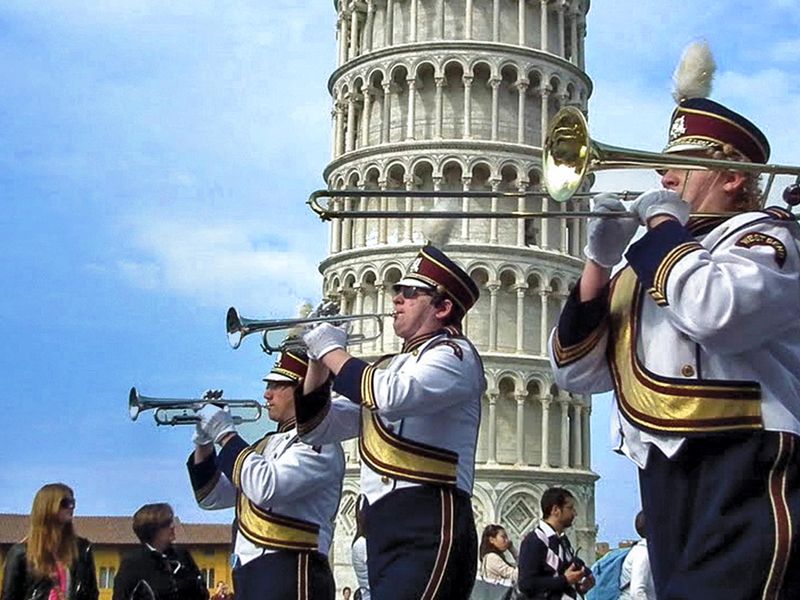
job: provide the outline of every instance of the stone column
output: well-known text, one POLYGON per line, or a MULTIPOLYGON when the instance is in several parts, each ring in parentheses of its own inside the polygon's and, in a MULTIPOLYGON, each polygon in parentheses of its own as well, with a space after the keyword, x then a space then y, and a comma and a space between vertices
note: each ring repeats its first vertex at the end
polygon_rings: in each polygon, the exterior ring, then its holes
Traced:
POLYGON ((371 120, 371 109, 373 88, 367 84, 364 84, 361 89, 363 100, 363 107, 361 127, 361 146, 365 147, 369 145, 369 131, 371 120))
MULTIPOLYGON (((377 297, 376 304, 377 312, 384 313, 392 312, 391 310, 387 305, 387 300, 386 285, 384 282, 376 283, 377 297)), ((385 354, 385 341, 387 337, 386 332, 391 330, 391 326, 387 326, 387 318, 383 318, 383 328, 384 334, 377 339, 375 345, 380 354, 385 354)))
POLYGON ((445 0, 438 0, 438 5, 437 9, 439 18, 438 19, 438 35, 439 39, 444 39, 445 35, 445 0))
POLYGON ((337 100, 335 105, 336 119, 336 128, 335 145, 336 149, 335 156, 340 156, 344 151, 345 141, 344 143, 345 125, 345 103, 337 100))
POLYGON ((543 83, 540 89, 541 101, 541 147, 544 148, 546 138, 549 125, 549 97, 552 90, 551 85, 543 83))
POLYGON ((577 34, 578 38, 578 66, 581 70, 585 70, 585 55, 584 51, 585 47, 585 42, 586 28, 585 15, 581 13, 578 24, 578 30, 577 34))
POLYGON ((521 46, 525 46, 526 38, 526 0, 518 0, 518 44, 521 46))
MULTIPOLYGON (((355 304, 353 314, 359 315, 363 314, 363 308, 364 290, 361 283, 356 283, 353 288, 355 293, 355 304)), ((357 320, 352 325, 352 331, 355 335, 363 332, 362 321, 357 320)))
POLYGON ((577 403, 573 405, 573 417, 574 421, 572 429, 572 445, 573 463, 575 468, 581 468, 583 455, 582 444, 583 438, 582 413, 583 407, 577 403))
POLYGON ((525 96, 529 83, 528 79, 521 79, 516 82, 515 86, 518 91, 518 116, 517 139, 518 144, 524 143, 525 115, 525 96))
POLYGON ((527 393, 515 393, 516 405, 516 465, 521 466, 525 464, 524 455, 524 413, 525 401, 527 393))
POLYGON ((559 42, 558 55, 565 58, 565 41, 566 37, 565 32, 565 16, 566 8, 568 5, 568 0, 562 0, 557 7, 559 34, 559 42))
POLYGON ((416 78, 414 77, 407 78, 408 92, 408 105, 406 131, 406 140, 414 140, 415 111, 416 91, 416 78))
MULTIPOLYGON (((525 238, 525 226, 527 219, 519 218, 516 219, 517 229, 517 238, 516 245, 519 247, 526 247, 525 238)), ((528 197, 522 196, 517 197, 517 209, 520 213, 526 211, 527 205, 526 198, 528 197)), ((517 189, 518 192, 526 192, 526 185, 520 182, 517 189)))
POLYGON ((383 100, 383 119, 381 131, 381 143, 388 143, 390 139, 391 111, 391 90, 392 86, 391 82, 384 82, 382 85, 384 95, 383 100))
POLYGON ((348 30, 348 22, 346 13, 342 9, 339 13, 337 23, 337 30, 339 38, 338 42, 338 63, 341 67, 347 60, 348 30))
POLYGON ((492 15, 492 42, 500 42, 500 0, 493 0, 492 15))
POLYGON ((359 22, 358 11, 356 7, 356 3, 352 2, 350 6, 350 15, 351 19, 350 32, 349 58, 352 59, 358 56, 359 27, 358 29, 359 22))
POLYGON ((418 29, 417 24, 418 4, 418 0, 411 0, 410 5, 410 42, 415 43, 417 40, 417 31, 418 29))
POLYGON ((465 40, 472 40, 473 12, 473 0, 466 0, 465 5, 465 40))
POLYGON ((541 459, 541 467, 549 467, 549 435, 550 413, 550 407, 552 400, 548 394, 544 394, 541 398, 542 414, 542 418, 541 427, 542 431, 541 446, 542 450, 541 459))
MULTIPOLYGON (((331 241, 330 245, 332 254, 338 253, 341 249, 341 219, 332 219, 331 228, 331 241)), ((333 210, 339 210, 341 207, 341 200, 335 197, 330 199, 333 210)))
MULTIPOLYGON (((462 228, 461 231, 461 235, 462 239, 467 240, 469 239, 469 227, 470 219, 460 219, 462 228)), ((462 185, 463 191, 468 192, 471 188, 471 176, 467 175, 468 176, 462 176, 462 185)), ((469 198, 465 196, 462 199, 462 211, 466 213, 470 209, 469 198)))
POLYGON ((587 469, 591 469, 591 449, 590 428, 591 406, 587 405, 583 408, 584 418, 582 421, 583 425, 582 432, 583 444, 582 442, 583 452, 583 458, 582 463, 587 469))
POLYGON ((558 400, 561 408, 561 428, 560 459, 560 468, 570 468, 569 459, 570 440, 569 431, 569 403, 568 398, 562 397, 558 400))
POLYGON ((331 112, 331 146, 330 150, 331 158, 334 159, 337 157, 338 127, 338 123, 336 106, 336 102, 335 98, 331 112))
MULTIPOLYGON (((378 243, 384 245, 387 243, 388 231, 388 223, 387 219, 382 217, 378 221, 378 243)), ((388 198, 384 196, 379 198, 380 211, 385 212, 388 210, 388 198)), ((384 191, 388 188, 387 180, 382 178, 379 182, 379 190, 384 191)))
MULTIPOLYGON (((365 219, 355 219, 354 222, 358 228, 358 236, 357 245, 362 248, 366 246, 367 231, 370 225, 370 219, 363 218, 365 219)), ((362 196, 358 198, 359 209, 362 211, 367 211, 369 200, 367 196, 362 196)), ((362 183, 358 185, 358 189, 362 191, 366 191, 366 185, 362 183)), ((357 314, 364 314, 360 310, 357 314)))
POLYGON ((524 324, 525 320, 524 307, 524 301, 528 285, 525 283, 517 283, 513 288, 516 292, 517 300, 516 323, 516 353, 524 353, 524 324))
POLYGON ((540 354, 547 356, 547 344, 549 335, 548 318, 548 296, 551 291, 550 288, 544 286, 540 292, 540 304, 541 308, 540 321, 540 354))
POLYGON ((473 75, 464 75, 462 78, 464 85, 464 128, 463 137, 468 140, 471 136, 471 88, 473 80, 473 75))
POLYGON ((488 81, 492 91, 491 118, 491 140, 496 141, 499 136, 499 87, 502 80, 496 77, 493 77, 488 81))
POLYGON ((540 28, 541 44, 541 50, 547 52, 549 51, 548 46, 548 8, 549 0, 541 0, 541 24, 540 28))
POLYGON ((373 47, 374 30, 375 0, 367 0, 367 13, 364 37, 364 46, 363 51, 364 53, 371 52, 373 47))
POLYGON ((578 21, 580 8, 578 7, 571 12, 570 30, 571 52, 569 59, 571 63, 577 66, 579 62, 578 55, 579 57, 578 44, 578 21))
POLYGON ((487 286, 490 292, 489 326, 489 351, 493 352, 497 350, 497 294, 500 288, 499 282, 489 282, 487 286))
MULTIPOLYGON (((413 219, 409 217, 404 219, 405 227, 404 225, 403 241, 410 244, 413 240, 413 219)), ((414 190, 414 181, 412 173, 407 173, 405 179, 405 187, 406 191, 410 192, 414 190)), ((405 210, 410 213, 413 208, 413 201, 408 195, 405 199, 405 210)))
MULTIPOLYGON (((490 229, 489 236, 489 244, 498 244, 498 219, 490 219, 489 225, 490 229)), ((490 201, 490 212, 495 214, 498 210, 498 196, 493 196, 490 201)), ((492 191, 499 194, 499 187, 500 189, 501 180, 497 179, 492 179, 491 182, 492 191)))
POLYGON ((499 394, 496 392, 491 392, 487 394, 489 407, 488 455, 487 463, 491 465, 497 464, 496 455, 496 430, 497 424, 496 405, 499 394))
POLYGON ((434 138, 438 140, 442 139, 443 123, 443 89, 446 79, 442 76, 438 76, 434 78, 436 87, 435 92, 435 109, 434 138))
POLYGON ((394 14, 394 4, 395 0, 386 0, 385 34, 384 38, 387 46, 393 45, 393 36, 394 14))
POLYGON ((355 127, 356 109, 355 102, 356 100, 354 91, 351 91, 348 96, 347 101, 347 125, 345 141, 345 152, 349 152, 353 150, 356 136, 355 127))

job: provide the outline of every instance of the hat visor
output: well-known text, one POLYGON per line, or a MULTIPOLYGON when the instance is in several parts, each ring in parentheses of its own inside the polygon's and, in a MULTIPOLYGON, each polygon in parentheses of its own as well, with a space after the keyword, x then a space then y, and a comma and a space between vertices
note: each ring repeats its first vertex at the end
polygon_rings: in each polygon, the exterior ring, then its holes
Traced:
POLYGON ((282 374, 276 373, 270 373, 261 381, 268 382, 283 382, 296 383, 298 380, 289 377, 282 374))
POLYGON ((423 289, 429 289, 431 290, 435 288, 427 282, 419 279, 417 279, 412 276, 406 276, 393 285, 395 286, 404 286, 415 287, 423 289))
POLYGON ((719 146, 719 144, 709 141, 705 143, 699 142, 691 142, 685 141, 683 142, 679 142, 668 146, 664 148, 663 153, 667 154, 685 152, 694 152, 703 151, 719 146))

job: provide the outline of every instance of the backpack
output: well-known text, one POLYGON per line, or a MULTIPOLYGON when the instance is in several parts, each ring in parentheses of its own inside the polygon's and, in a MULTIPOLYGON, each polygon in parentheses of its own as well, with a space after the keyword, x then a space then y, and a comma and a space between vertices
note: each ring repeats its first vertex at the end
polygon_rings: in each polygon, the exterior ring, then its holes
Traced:
POLYGON ((619 596, 621 591, 630 585, 630 580, 621 586, 620 577, 623 563, 632 547, 613 549, 602 557, 592 566, 591 570, 595 579, 595 586, 590 590, 586 596, 587 600, 616 600, 619 596))

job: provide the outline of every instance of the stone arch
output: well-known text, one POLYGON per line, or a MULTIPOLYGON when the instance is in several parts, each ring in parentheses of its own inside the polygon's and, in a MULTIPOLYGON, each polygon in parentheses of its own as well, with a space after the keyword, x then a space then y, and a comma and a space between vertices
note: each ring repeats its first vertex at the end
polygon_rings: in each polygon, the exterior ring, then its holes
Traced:
POLYGON ((408 132, 406 128, 408 119, 409 73, 408 67, 402 63, 391 66, 389 80, 391 85, 390 104, 389 135, 388 142, 398 142, 406 139, 408 132))
POLYGON ((519 67, 514 63, 506 63, 499 69, 500 82, 498 92, 498 140, 516 142, 519 116, 518 110, 519 104, 518 96, 519 92, 517 85, 521 78, 519 67))
POLYGON ((414 101, 415 105, 413 129, 413 138, 418 139, 433 139, 436 119, 436 67, 431 61, 427 60, 421 62, 414 67, 415 93, 414 101))
POLYGON ((490 303, 488 290, 487 286, 490 280, 490 276, 491 270, 485 265, 479 264, 467 267, 467 271, 478 287, 480 291, 480 295, 475 305, 466 316, 464 324, 467 335, 478 345, 484 345, 488 344, 489 336, 489 319, 490 303))
POLYGON ((464 134, 464 89, 463 76, 465 72, 465 68, 462 62, 454 58, 445 63, 443 68, 444 88, 442 101, 444 106, 442 128, 442 136, 446 139, 461 139, 464 134))
POLYGON ((473 138, 488 140, 492 138, 492 89, 490 83, 492 76, 491 65, 485 60, 477 60, 471 65, 470 72, 472 76, 471 91, 470 133, 473 138))
POLYGON ((500 269, 498 277, 499 287, 496 300, 496 325, 497 331, 496 338, 496 350, 500 352, 511 353, 515 352, 517 347, 517 323, 520 316, 517 313, 517 292, 516 287, 520 279, 520 274, 516 268, 505 267, 500 269))

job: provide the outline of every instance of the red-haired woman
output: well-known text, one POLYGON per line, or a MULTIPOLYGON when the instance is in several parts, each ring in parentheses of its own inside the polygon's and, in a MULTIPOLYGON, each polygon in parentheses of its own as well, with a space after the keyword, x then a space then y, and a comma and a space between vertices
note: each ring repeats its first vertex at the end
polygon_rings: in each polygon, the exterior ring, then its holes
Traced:
POLYGON ((22 542, 11 547, 6 559, 1 600, 97 600, 98 592, 93 555, 89 541, 76 535, 73 526, 75 499, 72 489, 60 482, 44 485, 37 493, 33 502, 30 518, 30 530, 22 542))

